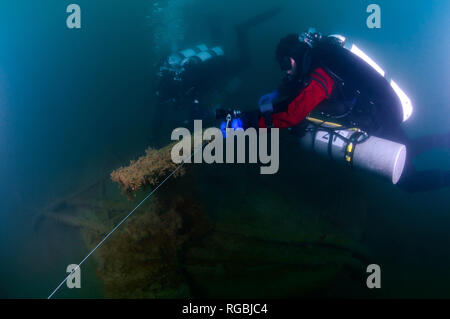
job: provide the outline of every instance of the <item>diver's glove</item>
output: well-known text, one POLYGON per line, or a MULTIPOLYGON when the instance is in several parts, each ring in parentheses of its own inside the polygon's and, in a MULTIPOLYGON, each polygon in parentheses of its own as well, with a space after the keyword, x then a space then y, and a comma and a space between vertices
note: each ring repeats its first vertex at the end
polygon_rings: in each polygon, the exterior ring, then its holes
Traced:
POLYGON ((267 112, 272 113, 273 111, 273 103, 279 96, 279 94, 277 90, 275 91, 267 94, 261 97, 258 103, 259 109, 262 114, 267 113, 267 112))
POLYGON ((258 104, 260 113, 265 118, 267 128, 272 126, 272 114, 274 109, 273 108, 273 103, 279 96, 278 90, 273 92, 265 95, 261 97, 258 104))
POLYGON ((279 94, 277 90, 274 90, 276 91, 267 94, 261 97, 258 103, 258 107, 259 105, 260 107, 265 104, 269 104, 273 103, 273 101, 279 97, 279 94))

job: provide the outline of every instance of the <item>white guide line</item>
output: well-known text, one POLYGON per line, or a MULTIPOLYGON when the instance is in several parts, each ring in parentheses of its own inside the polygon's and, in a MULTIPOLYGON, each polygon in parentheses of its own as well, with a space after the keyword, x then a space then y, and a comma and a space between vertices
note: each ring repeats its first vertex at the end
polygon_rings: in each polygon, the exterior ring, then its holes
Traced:
POLYGON ((61 287, 68 279, 87 259, 95 250, 101 246, 112 233, 120 227, 122 223, 123 223, 152 195, 169 179, 185 164, 187 160, 191 159, 195 154, 203 148, 203 143, 200 147, 185 160, 173 171, 159 184, 139 203, 135 208, 116 225, 97 245, 94 249, 92 249, 89 253, 71 272, 56 288, 46 299, 51 299, 52 297, 61 287))

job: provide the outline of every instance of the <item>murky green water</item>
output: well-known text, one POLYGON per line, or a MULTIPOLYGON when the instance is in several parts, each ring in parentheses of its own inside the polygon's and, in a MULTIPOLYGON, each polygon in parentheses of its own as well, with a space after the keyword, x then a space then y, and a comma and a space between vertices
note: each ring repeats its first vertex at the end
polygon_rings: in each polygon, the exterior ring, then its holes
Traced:
MULTIPOLYGON (((65 3, 58 0, 0 2, 0 193, 0 298, 46 298, 65 276, 65 266, 79 262, 89 251, 81 239, 79 229, 51 221, 36 227, 35 219, 46 206, 107 176, 114 169, 143 154, 147 146, 161 146, 169 143, 171 130, 184 122, 183 112, 163 111, 156 108, 153 94, 156 63, 171 50, 199 43, 211 38, 210 20, 217 22, 223 46, 234 50, 234 25, 273 6, 274 1, 213 1, 202 0, 158 1, 159 10, 155 11, 154 1, 76 1, 82 9, 82 30, 68 30, 65 26, 65 3)), ((410 195, 363 174, 349 175, 346 170, 301 153, 288 137, 281 151, 280 173, 273 176, 259 176, 257 167, 203 166, 196 168, 195 188, 205 211, 220 228, 223 240, 231 230, 252 238, 271 238, 269 242, 245 240, 229 248, 230 256, 245 254, 250 256, 247 271, 253 267, 255 276, 243 288, 247 296, 258 295, 263 288, 279 291, 281 296, 420 297, 448 297, 450 256, 448 228, 450 224, 450 189, 410 195), (318 239, 345 245, 358 245, 367 258, 355 265, 339 260, 344 255, 328 248, 294 245, 318 239), (383 271, 383 288, 373 293, 365 287, 365 261, 380 264, 383 271), (336 265, 353 265, 349 277, 333 276, 332 268, 336 265), (257 280, 270 273, 266 287, 257 280), (256 268, 257 260, 263 260, 264 269, 256 268)), ((275 1, 283 10, 277 17, 257 27, 250 34, 252 64, 234 84, 237 88, 229 99, 244 109, 255 108, 260 95, 272 90, 281 78, 274 56, 275 45, 286 33, 302 31, 313 25, 324 33, 340 33, 348 35, 388 70, 409 94, 415 106, 414 115, 404 126, 408 134, 414 136, 447 132, 450 126, 449 107, 449 42, 448 35, 450 4, 446 1, 377 1, 382 9, 382 29, 372 31, 366 27, 366 8, 371 1, 341 1, 321 0, 308 3, 297 1, 275 1)), ((62 288, 57 297, 103 297, 103 285, 96 273, 95 259, 89 259, 82 269, 83 289, 62 288)), ((450 169, 450 150, 441 149, 419 157, 416 163, 421 168, 450 169)), ((232 295, 232 289, 209 287, 199 280, 193 294, 212 296, 232 295)), ((222 285, 224 279, 218 274, 213 285, 222 285)), ((226 260, 217 269, 232 267, 226 260)))

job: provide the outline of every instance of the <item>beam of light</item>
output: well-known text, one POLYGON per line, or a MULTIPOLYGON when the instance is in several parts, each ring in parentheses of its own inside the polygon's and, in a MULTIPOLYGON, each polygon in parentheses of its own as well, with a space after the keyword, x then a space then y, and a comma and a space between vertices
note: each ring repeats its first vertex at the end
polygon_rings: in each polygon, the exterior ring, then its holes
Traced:
POLYGON ((410 99, 406 94, 398 85, 395 81, 391 80, 390 83, 391 86, 399 98, 401 102, 403 111, 403 122, 404 122, 409 119, 413 112, 413 107, 410 99))
POLYGON ((350 50, 353 53, 362 59, 378 72, 378 73, 384 77, 385 75, 385 71, 374 61, 368 56, 360 49, 355 45, 353 44, 350 50))

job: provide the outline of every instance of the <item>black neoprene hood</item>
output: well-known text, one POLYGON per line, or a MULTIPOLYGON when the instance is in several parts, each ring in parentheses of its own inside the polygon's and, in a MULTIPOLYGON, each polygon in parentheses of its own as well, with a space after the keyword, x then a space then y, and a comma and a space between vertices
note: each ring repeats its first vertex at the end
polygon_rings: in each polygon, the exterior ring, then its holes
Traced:
POLYGON ((304 54, 309 48, 307 44, 299 41, 299 34, 290 34, 285 37, 281 39, 277 46, 276 53, 276 58, 279 63, 282 70, 286 70, 290 69, 291 63, 289 58, 293 58, 299 66, 302 64, 301 62, 303 58, 304 54))

